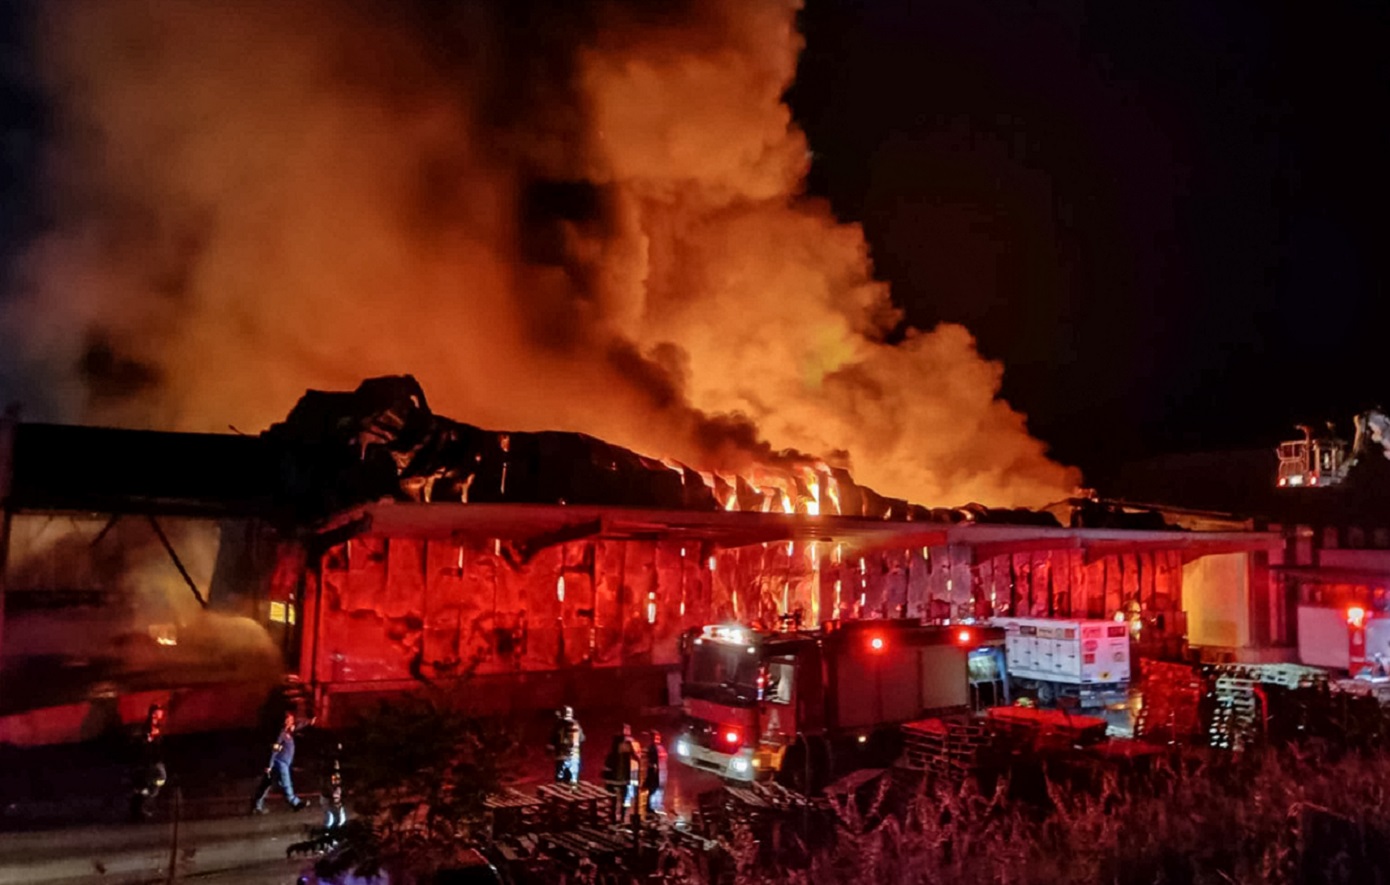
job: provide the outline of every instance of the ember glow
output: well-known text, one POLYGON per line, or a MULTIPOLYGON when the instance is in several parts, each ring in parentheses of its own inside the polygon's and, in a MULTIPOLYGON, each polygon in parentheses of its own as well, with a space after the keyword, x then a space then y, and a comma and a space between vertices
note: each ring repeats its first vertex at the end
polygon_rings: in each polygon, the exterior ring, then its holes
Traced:
POLYGON ((831 514, 840 508, 829 473, 782 469, 784 450, 809 453, 886 493, 928 505, 1041 505, 1071 491, 1076 472, 1051 462, 1018 413, 997 398, 1002 367, 979 356, 969 331, 953 324, 893 336, 901 317, 872 269, 863 233, 802 193, 809 148, 783 100, 802 46, 793 0, 732 0, 659 6, 637 3, 346 4, 303 0, 210 4, 179 0, 45 4, 39 47, 56 120, 45 185, 54 226, 30 248, 0 309, 5 336, 25 348, 2 358, 7 397, 24 397, 28 416, 176 429, 257 431, 279 418, 306 388, 350 389, 364 376, 411 373, 425 385, 439 411, 482 426, 580 431, 701 469, 728 509, 831 514))

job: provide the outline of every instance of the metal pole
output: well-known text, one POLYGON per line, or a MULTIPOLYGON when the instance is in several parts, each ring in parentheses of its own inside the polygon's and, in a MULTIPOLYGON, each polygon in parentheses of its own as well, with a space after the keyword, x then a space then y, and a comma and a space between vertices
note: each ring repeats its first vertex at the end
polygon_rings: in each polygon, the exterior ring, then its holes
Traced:
POLYGON ((182 797, 181 792, 181 787, 177 786, 174 788, 173 817, 173 822, 170 851, 166 881, 167 885, 174 885, 178 878, 179 831, 180 825, 182 797))
POLYGON ((0 417, 0 652, 4 645, 4 616, 6 589, 6 578, 10 540, 11 512, 9 500, 12 488, 14 439, 17 423, 18 411, 17 407, 9 407, 0 417))

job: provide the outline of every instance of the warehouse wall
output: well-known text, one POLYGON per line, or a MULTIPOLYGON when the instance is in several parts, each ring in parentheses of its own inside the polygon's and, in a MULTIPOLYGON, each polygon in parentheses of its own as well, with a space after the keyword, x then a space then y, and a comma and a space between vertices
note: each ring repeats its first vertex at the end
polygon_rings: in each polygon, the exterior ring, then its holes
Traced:
MULTIPOLYGON (((547 548, 528 563, 518 565, 497 542, 460 543, 367 535, 336 545, 303 566, 300 576, 317 622, 304 676, 325 682, 350 683, 562 670, 578 666, 613 667, 675 664, 681 632, 715 621, 776 624, 783 613, 799 611, 806 627, 830 618, 922 617, 940 620, 1005 614, 1103 618, 1139 607, 1146 643, 1181 639, 1182 568, 1179 554, 1167 552, 1107 555, 1088 562, 1081 550, 1047 551, 993 557, 972 565, 972 551, 958 546, 858 553, 846 545, 773 543, 719 551, 677 541, 578 541, 547 548)), ((278 593, 293 599, 294 571, 281 569, 278 593)))

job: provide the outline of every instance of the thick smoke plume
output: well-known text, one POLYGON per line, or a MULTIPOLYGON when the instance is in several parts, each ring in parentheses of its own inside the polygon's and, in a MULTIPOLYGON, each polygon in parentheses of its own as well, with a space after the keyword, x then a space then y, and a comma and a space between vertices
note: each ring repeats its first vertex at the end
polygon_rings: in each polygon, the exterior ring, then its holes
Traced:
POLYGON ((849 465, 861 483, 926 504, 1041 504, 1071 490, 1076 474, 1049 461, 1019 414, 997 398, 1002 367, 981 358, 968 331, 952 324, 887 340, 901 320, 885 285, 874 280, 863 234, 802 193, 809 148, 782 100, 801 50, 793 0, 640 3, 257 0, 212 4, 193 0, 44 3, 36 39, 58 126, 44 181, 55 223, 20 262, 4 303, 5 336, 24 348, 8 367, 34 416, 194 430, 259 429, 282 417, 306 387, 352 388, 365 376, 411 373, 420 379, 438 412, 493 428, 578 430, 700 467, 736 471, 787 447, 849 465))

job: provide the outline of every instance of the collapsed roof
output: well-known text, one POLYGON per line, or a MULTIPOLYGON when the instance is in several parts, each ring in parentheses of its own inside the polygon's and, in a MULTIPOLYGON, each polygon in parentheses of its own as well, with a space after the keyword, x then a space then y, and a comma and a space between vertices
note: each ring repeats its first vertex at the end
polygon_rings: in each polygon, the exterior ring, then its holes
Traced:
POLYGON ((289 454, 294 497, 326 514, 373 501, 392 500, 425 503, 503 503, 593 505, 699 511, 741 510, 855 516, 889 520, 998 523, 1059 526, 1055 517, 1042 511, 990 509, 979 505, 931 509, 882 495, 854 481, 846 471, 792 456, 760 469, 762 488, 743 477, 718 475, 651 458, 581 433, 493 431, 439 416, 430 411, 423 389, 412 376, 370 378, 352 392, 308 391, 283 422, 273 426, 263 435, 289 454))

